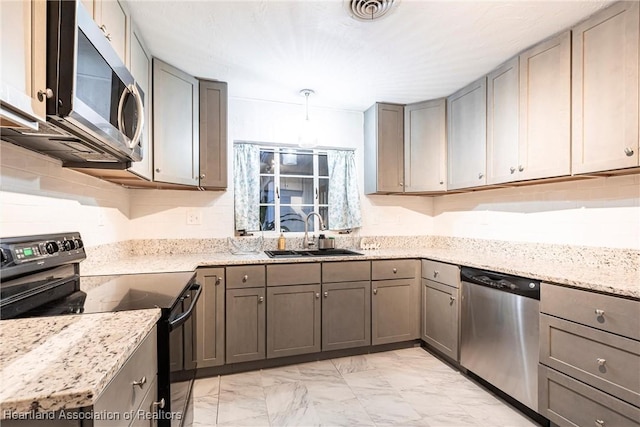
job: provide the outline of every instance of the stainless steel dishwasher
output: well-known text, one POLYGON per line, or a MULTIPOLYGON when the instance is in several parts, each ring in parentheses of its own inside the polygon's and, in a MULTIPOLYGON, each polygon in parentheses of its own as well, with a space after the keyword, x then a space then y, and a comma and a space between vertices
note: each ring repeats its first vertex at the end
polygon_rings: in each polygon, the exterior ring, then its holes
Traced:
POLYGON ((461 271, 462 288, 460 362, 464 368, 486 381, 536 412, 538 408, 539 310, 540 288, 539 281, 471 268, 463 267, 461 271))

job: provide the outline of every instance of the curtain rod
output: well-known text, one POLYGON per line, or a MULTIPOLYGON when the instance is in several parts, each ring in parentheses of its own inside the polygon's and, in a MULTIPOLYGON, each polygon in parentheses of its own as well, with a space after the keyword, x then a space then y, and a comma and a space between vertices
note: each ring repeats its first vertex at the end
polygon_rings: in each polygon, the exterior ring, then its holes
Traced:
POLYGON ((305 147, 301 147, 295 144, 279 143, 262 142, 250 141, 244 141, 240 140, 238 141, 234 141, 234 144, 248 144, 269 147, 280 148, 278 147, 287 148, 292 148, 304 150, 305 149, 331 150, 355 151, 354 147, 343 147, 323 146, 305 147))

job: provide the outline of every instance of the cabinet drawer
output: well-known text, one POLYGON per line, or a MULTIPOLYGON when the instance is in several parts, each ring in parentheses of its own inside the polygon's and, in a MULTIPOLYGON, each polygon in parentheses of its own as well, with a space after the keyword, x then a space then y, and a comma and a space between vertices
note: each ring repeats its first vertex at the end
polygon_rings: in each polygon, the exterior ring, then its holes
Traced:
POLYGON ((611 426, 622 427, 640 427, 640 409, 593 388, 545 366, 539 364, 539 413, 561 427, 568 426, 573 427, 598 426, 607 427, 611 426))
POLYGON ((540 362, 635 405, 640 407, 640 342, 611 334, 578 324, 542 314, 541 317, 540 362))
POLYGON ((315 284, 321 282, 321 267, 320 263, 301 263, 297 264, 267 265, 267 286, 293 285, 306 284, 315 284))
POLYGON ((459 266, 430 260, 422 260, 422 277, 434 281, 458 288, 460 281, 460 270, 459 266))
POLYGON ((370 280, 371 276, 370 261, 348 261, 346 262, 327 262, 322 264, 322 275, 323 283, 331 283, 357 281, 363 281, 370 280))
POLYGON ((227 289, 261 287, 265 286, 265 265, 250 265, 248 266, 235 266, 226 268, 227 289))
POLYGON ((417 275, 417 270, 419 264, 417 260, 403 260, 392 260, 372 261, 372 280, 381 280, 398 279, 415 278, 417 275))
MULTIPOLYGON (((96 412, 106 411, 123 413, 139 408, 150 387, 155 387, 154 381, 157 371, 157 334, 155 326, 116 375, 99 397, 94 406, 96 412), (133 384, 141 379, 143 383, 141 387, 133 384)), ((120 425, 123 420, 115 420, 113 425, 120 425)))
POLYGON ((605 295, 544 283, 541 287, 541 301, 540 308, 541 312, 569 320, 640 341, 640 302, 612 296, 605 295))

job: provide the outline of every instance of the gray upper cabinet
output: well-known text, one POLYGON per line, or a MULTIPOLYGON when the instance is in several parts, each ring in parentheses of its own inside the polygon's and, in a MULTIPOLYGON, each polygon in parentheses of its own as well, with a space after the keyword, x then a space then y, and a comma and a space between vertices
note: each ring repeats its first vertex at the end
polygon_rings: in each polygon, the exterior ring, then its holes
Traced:
POLYGON ((319 284, 288 286, 276 286, 267 288, 267 358, 272 358, 319 352, 321 348, 321 301, 320 297, 321 285, 319 284))
POLYGON ((199 118, 200 143, 199 164, 199 177, 200 187, 207 189, 225 189, 227 185, 227 146, 228 106, 227 83, 217 81, 199 80, 199 99, 200 105, 199 118))
POLYGON ((226 289, 226 363, 246 362, 265 358, 266 314, 265 287, 257 288, 226 289))
MULTIPOLYGON (((129 60, 128 50, 130 44, 128 26, 129 28, 129 16, 127 10, 119 0, 94 0, 92 7, 94 19, 124 64, 130 67, 129 60)), ((88 1, 84 0, 82 4, 89 5, 88 1)))
POLYGON ((515 57, 488 75, 487 80, 487 163, 487 184, 496 184, 517 180, 519 139, 518 113, 519 105, 519 58, 515 57))
POLYGON ((184 72, 166 63, 154 58, 153 63, 153 95, 154 119, 153 124, 154 132, 153 136, 154 144, 154 181, 193 186, 199 186, 199 138, 198 115, 199 101, 198 80, 184 72))
POLYGON ((372 261, 372 276, 373 280, 371 284, 372 292, 371 300, 372 312, 372 345, 376 345, 413 340, 420 337, 420 289, 417 274, 419 270, 419 261, 415 260, 372 261), (405 278, 386 280, 375 280, 379 278, 383 278, 396 276, 405 278), (412 274, 408 274, 409 269, 406 267, 411 267, 412 274))
POLYGON ((225 273, 224 268, 199 268, 197 272, 197 281, 204 287, 194 313, 195 327, 195 336, 193 340, 193 355, 192 360, 196 360, 198 368, 224 365, 225 343, 225 273))
POLYGON ((516 173, 518 180, 526 180, 569 175, 571 171, 571 45, 570 32, 566 31, 527 50, 520 55, 520 107, 519 160, 516 173))
POLYGON ((446 99, 439 99, 405 106, 404 111, 405 116, 404 123, 405 128, 404 135, 404 193, 446 191, 446 99))
POLYGON ((404 114, 402 105, 378 103, 368 109, 364 115, 364 146, 365 194, 388 193, 400 193, 404 191, 404 129, 404 114))
POLYGON ((23 127, 34 129, 38 127, 37 120, 44 121, 46 113, 46 98, 42 97, 42 101, 38 99, 38 92, 46 90, 46 2, 34 0, 30 1, 0 1, 0 63, 2 63, 2 72, 0 78, 0 126, 23 127))
POLYGON ((457 189, 481 186, 486 183, 486 76, 478 80, 450 96, 447 101, 448 133, 448 189, 457 189))
POLYGON ((574 174, 609 170, 639 166, 638 146, 639 124, 638 63, 639 51, 640 3, 634 1, 617 3, 575 27, 572 33, 573 38, 572 51, 572 170, 574 174))

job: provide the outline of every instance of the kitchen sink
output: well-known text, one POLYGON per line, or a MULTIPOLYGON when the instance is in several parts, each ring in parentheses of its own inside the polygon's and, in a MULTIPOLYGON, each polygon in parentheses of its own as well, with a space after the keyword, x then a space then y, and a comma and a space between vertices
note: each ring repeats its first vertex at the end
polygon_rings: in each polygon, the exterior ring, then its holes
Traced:
POLYGON ((266 255, 272 258, 308 257, 342 256, 358 256, 363 254, 346 249, 333 249, 311 250, 270 250, 264 251, 266 255))

